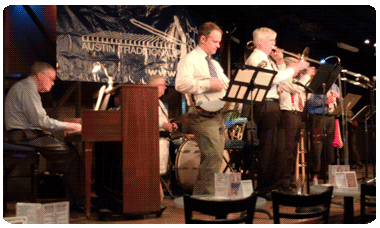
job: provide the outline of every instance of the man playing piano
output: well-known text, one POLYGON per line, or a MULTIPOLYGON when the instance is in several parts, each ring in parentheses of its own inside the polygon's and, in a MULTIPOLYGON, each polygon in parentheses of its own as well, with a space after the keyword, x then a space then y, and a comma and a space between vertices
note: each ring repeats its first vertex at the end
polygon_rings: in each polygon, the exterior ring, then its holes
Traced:
POLYGON ((43 62, 35 62, 31 68, 31 75, 12 86, 6 97, 4 110, 5 124, 8 136, 8 141, 12 143, 36 147, 47 161, 48 169, 51 173, 63 173, 66 186, 66 191, 69 197, 71 206, 76 206, 83 203, 84 198, 80 180, 80 168, 79 155, 77 151, 54 138, 51 133, 53 131, 81 131, 82 127, 81 124, 65 122, 50 118, 43 107, 40 94, 41 93, 49 92, 54 84, 56 77, 56 71, 50 64, 43 62))

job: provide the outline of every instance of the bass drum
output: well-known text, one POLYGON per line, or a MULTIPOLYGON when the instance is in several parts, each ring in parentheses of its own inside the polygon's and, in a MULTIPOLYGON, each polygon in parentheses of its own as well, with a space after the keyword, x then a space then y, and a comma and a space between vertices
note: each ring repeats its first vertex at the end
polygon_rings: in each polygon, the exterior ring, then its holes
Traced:
MULTIPOLYGON (((188 193, 192 193, 199 171, 200 161, 201 154, 197 143, 193 140, 189 140, 184 142, 179 148, 176 153, 175 170, 175 174, 177 182, 184 191, 188 193)), ((226 161, 223 159, 222 165, 219 172, 223 172, 227 165, 226 161)), ((227 150, 224 150, 223 156, 229 162, 229 155, 227 150)), ((230 169, 226 169, 226 173, 230 172, 230 169)))

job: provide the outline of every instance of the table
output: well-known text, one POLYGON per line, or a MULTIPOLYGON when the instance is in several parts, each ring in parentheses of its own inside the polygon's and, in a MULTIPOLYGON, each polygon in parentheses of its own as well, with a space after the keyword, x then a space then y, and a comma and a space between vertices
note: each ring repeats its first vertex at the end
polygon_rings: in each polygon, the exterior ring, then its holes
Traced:
MULTIPOLYGON (((350 188, 342 188, 334 187, 333 190, 333 195, 336 196, 343 196, 344 198, 344 223, 347 224, 353 224, 354 213, 353 198, 361 195, 360 187, 356 188, 348 189, 350 188)), ((310 186, 310 193, 320 193, 326 190, 328 186, 326 185, 317 185, 315 186, 310 186)))

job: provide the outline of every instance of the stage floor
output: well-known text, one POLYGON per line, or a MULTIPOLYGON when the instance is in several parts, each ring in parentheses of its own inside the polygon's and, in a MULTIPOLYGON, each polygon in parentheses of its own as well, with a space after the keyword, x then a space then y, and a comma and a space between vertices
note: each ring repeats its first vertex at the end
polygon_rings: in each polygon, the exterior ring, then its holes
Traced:
MULTIPOLYGON (((185 224, 184 214, 184 210, 176 207, 172 199, 166 194, 163 204, 167 206, 166 209, 159 218, 154 214, 141 216, 133 218, 115 214, 106 217, 105 221, 99 221, 98 214, 96 211, 92 213, 90 218, 87 218, 84 213, 75 211, 70 211, 70 223, 73 224, 185 224)), ((336 224, 343 224, 343 197, 333 197, 331 206, 329 223, 336 224)), ((273 220, 269 218, 267 214, 256 211, 253 223, 258 224, 273 224, 273 220)), ((354 223, 359 223, 360 219, 360 197, 354 197, 354 223)), ((280 223, 296 223, 300 224, 319 223, 319 220, 312 220, 304 219, 300 220, 282 219, 280 223)), ((4 215, 4 217, 15 216, 15 202, 8 202, 8 210, 4 215)), ((272 205, 272 201, 267 201, 266 205, 262 208, 273 214, 272 205)), ((358 179, 362 178, 365 174, 364 166, 362 169, 353 169, 356 171, 358 179)), ((369 178, 373 178, 372 165, 371 163, 368 170, 368 174, 369 178)), ((321 179, 319 183, 323 183, 321 179)), ((357 182, 361 183, 361 179, 357 182)), ((236 216, 235 214, 230 216, 236 216)))

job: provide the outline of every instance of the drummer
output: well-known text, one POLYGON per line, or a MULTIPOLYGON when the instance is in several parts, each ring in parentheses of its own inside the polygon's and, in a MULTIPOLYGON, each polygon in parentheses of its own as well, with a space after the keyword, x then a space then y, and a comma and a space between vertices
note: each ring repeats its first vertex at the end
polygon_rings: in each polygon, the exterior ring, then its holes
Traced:
MULTIPOLYGON (((164 137, 164 133, 169 133, 174 131, 178 129, 177 123, 171 123, 168 117, 168 112, 162 101, 159 99, 159 105, 158 109, 159 115, 159 123, 160 137, 159 141, 160 155, 160 175, 164 175, 167 171, 167 167, 169 155, 169 137, 164 137)), ((148 84, 157 86, 158 90, 158 98, 164 95, 166 88, 165 81, 165 77, 157 75, 150 76, 148 84)), ((163 201, 164 195, 162 187, 160 182, 160 192, 161 202, 163 201)))

